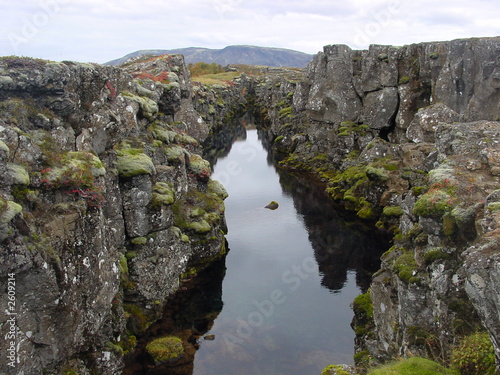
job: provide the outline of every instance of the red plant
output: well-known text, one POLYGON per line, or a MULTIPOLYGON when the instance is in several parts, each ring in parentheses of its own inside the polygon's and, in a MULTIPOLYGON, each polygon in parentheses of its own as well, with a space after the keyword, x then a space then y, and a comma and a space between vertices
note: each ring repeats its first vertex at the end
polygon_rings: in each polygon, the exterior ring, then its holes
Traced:
POLYGON ((157 75, 154 75, 150 73, 144 72, 137 72, 131 73, 132 76, 137 79, 148 79, 152 80, 156 82, 169 83, 168 76, 169 78, 169 72, 165 71, 164 71, 157 75))
POLYGON ((117 94, 117 89, 114 87, 112 85, 110 81, 108 81, 105 83, 105 87, 110 91, 110 99, 113 100, 116 98, 117 94))

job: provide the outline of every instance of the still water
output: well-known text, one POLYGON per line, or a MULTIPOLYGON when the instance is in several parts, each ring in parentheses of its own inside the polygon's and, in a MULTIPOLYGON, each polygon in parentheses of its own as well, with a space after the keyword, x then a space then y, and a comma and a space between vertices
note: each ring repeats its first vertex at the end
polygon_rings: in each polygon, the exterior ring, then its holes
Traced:
POLYGON ((225 200, 228 231, 227 238, 230 250, 226 259, 226 273, 222 283, 222 295, 223 307, 195 354, 194 375, 222 375, 227 374, 318 375, 325 366, 334 363, 352 363, 354 335, 350 325, 353 316, 350 305, 355 297, 363 292, 369 278, 370 269, 375 270, 380 247, 362 231, 357 231, 346 225, 318 188, 276 170, 270 161, 256 130, 248 130, 243 138, 235 142, 227 155, 215 162, 213 177, 223 183, 230 196, 225 200), (278 202, 279 208, 274 210, 263 208, 271 201, 278 202))

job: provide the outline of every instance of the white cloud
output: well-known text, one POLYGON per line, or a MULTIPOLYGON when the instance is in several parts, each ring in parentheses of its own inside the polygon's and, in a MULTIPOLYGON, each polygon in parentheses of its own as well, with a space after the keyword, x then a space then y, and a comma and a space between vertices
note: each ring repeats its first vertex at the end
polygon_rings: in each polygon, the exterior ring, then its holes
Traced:
POLYGON ((342 2, 327 0, 279 0, 272 2, 268 0, 179 0, 174 3, 157 0, 39 0, 14 1, 0 0, 0 5, 4 15, 0 28, 0 55, 18 54, 60 60, 65 59, 104 62, 139 49, 197 47, 219 48, 233 44, 248 44, 289 48, 315 53, 327 44, 342 43, 355 48, 366 48, 370 43, 399 45, 418 42, 480 36, 500 36, 500 5, 497 0, 478 0, 474 2, 462 0, 443 0, 439 2, 428 0, 355 0, 342 2))

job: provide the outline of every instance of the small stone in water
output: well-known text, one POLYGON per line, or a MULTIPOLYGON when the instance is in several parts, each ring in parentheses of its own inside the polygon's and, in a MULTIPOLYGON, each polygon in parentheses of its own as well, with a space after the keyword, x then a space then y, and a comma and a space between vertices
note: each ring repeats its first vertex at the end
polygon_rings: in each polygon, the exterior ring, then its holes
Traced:
POLYGON ((273 201, 272 201, 267 205, 264 207, 272 210, 278 209, 279 205, 277 202, 273 201))

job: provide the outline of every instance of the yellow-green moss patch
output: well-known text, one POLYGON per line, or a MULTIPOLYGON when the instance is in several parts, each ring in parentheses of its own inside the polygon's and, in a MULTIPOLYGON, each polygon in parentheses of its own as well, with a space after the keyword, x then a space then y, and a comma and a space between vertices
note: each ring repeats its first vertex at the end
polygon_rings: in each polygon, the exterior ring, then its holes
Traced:
POLYGON ((22 212, 22 206, 12 201, 7 201, 1 198, 0 199, 0 225, 4 225, 8 223, 13 220, 15 216, 22 212))
POLYGON ((11 163, 7 163, 7 170, 13 180, 13 184, 20 185, 29 185, 30 183, 30 178, 28 173, 24 167, 18 164, 11 163))
POLYGON ((150 174, 148 175, 154 174, 155 168, 153 163, 150 157, 145 154, 141 149, 131 148, 123 149, 117 151, 117 165, 118 171, 120 176, 127 178, 141 175, 150 174))
POLYGON ((152 341, 146 346, 146 350, 152 358, 156 364, 174 362, 180 359, 184 354, 184 348, 181 339, 177 337, 173 336, 168 336, 156 339, 152 341))
POLYGON ((154 185, 153 189, 152 198, 152 202, 153 206, 157 206, 168 205, 175 203, 175 194, 174 190, 173 185, 168 183, 163 182, 159 182, 154 185))

